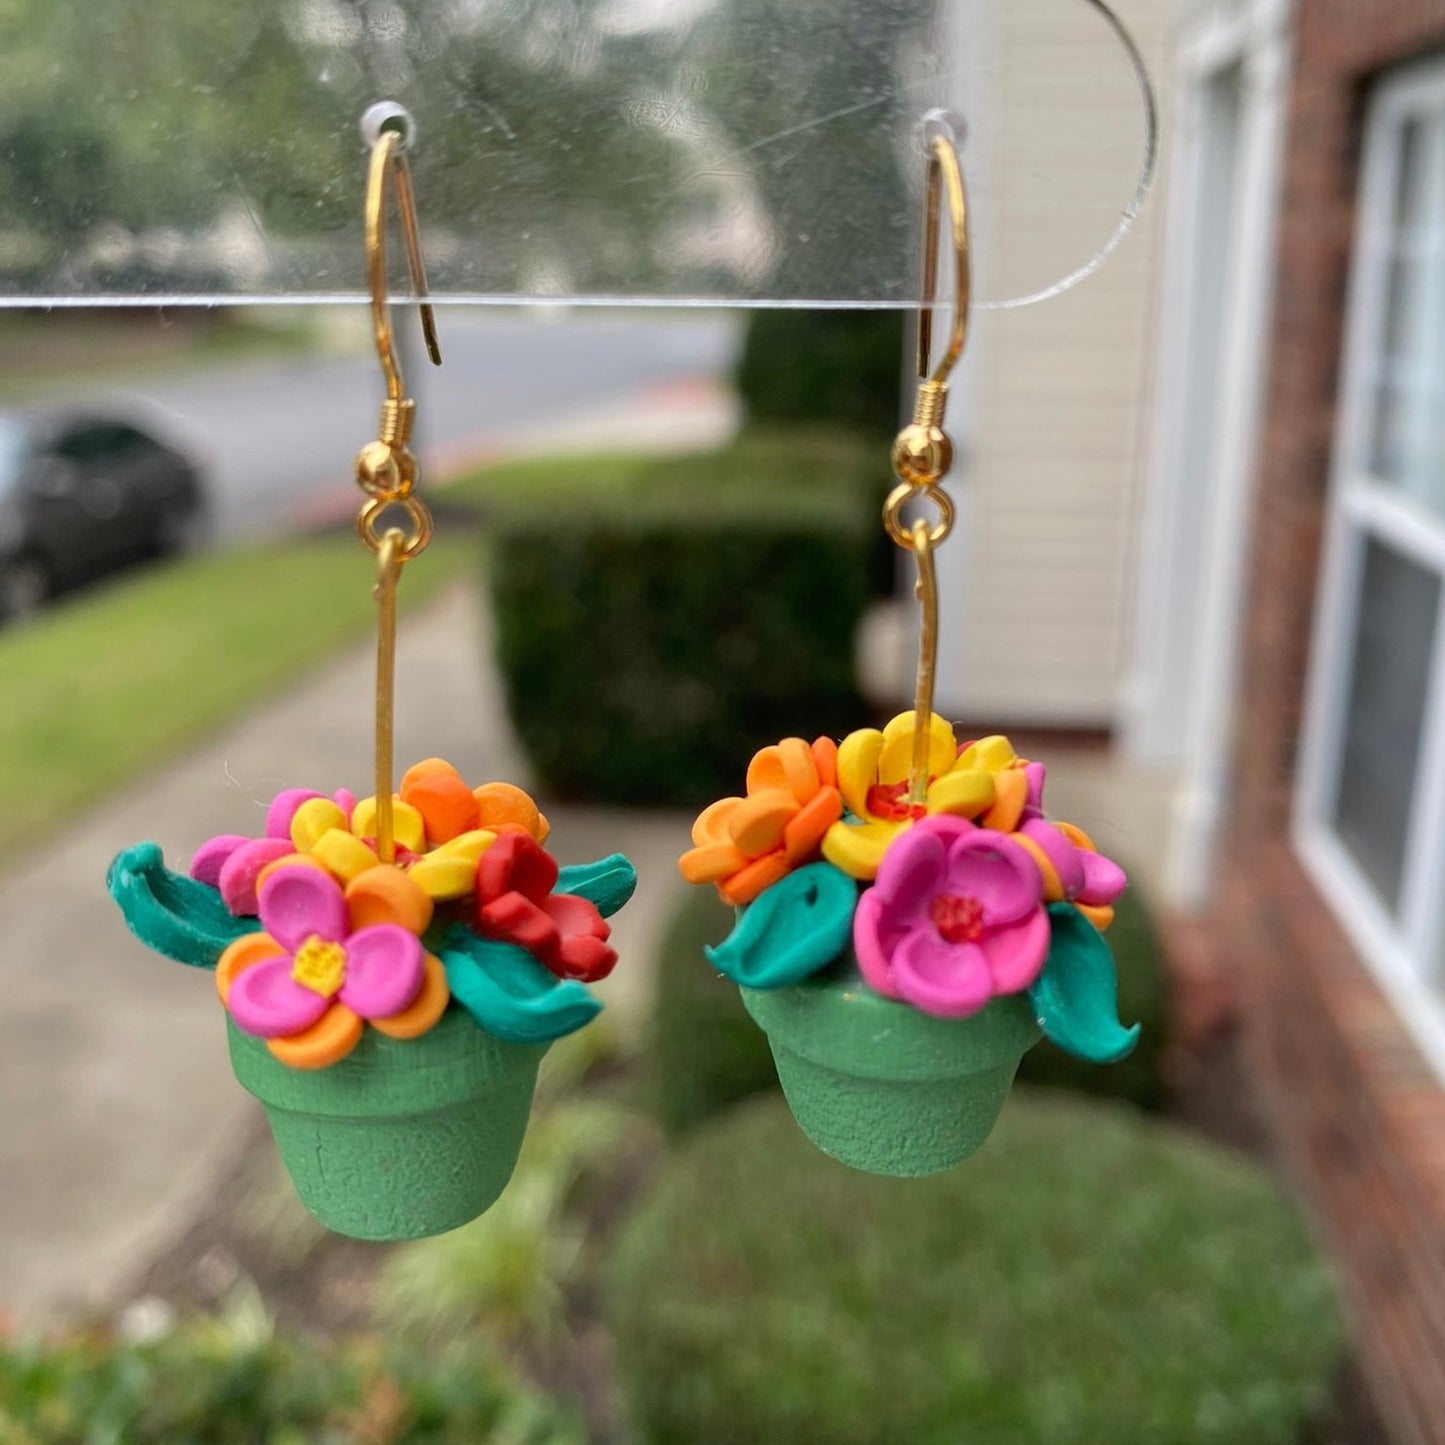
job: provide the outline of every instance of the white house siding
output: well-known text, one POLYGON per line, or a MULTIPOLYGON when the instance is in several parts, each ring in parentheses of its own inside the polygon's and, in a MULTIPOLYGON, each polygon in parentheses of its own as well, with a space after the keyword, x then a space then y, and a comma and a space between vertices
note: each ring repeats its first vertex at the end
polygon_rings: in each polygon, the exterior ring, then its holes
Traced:
MULTIPOLYGON (((1110 726, 1115 720, 1129 642, 1158 211, 1157 190, 1132 231, 1102 267, 1072 290, 1035 307, 975 312, 954 433, 964 453, 952 487, 961 507, 958 531, 939 557, 942 615, 938 705, 969 723, 1110 726)), ((1083 237, 1106 237, 1129 195, 1121 179, 1142 151, 1142 104, 1103 24, 1058 23, 1066 0, 1033 0, 993 10, 997 102, 989 107, 990 185, 975 203, 976 241, 988 261, 991 216, 1002 216, 1009 276, 1038 278, 1060 256, 1059 219, 1071 207, 1081 218, 1075 255, 1087 250, 1083 237), (1047 187, 1038 182, 1041 159, 1049 166, 1047 187)), ((1121 0, 1117 7, 1157 79, 1162 70, 1167 12, 1162 0, 1121 0)))

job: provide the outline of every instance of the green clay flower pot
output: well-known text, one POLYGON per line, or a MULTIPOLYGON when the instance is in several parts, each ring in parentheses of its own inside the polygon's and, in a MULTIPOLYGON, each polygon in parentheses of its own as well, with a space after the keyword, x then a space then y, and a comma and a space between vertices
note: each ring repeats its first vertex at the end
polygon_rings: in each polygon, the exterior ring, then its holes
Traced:
POLYGON ((526 1130, 539 1064, 548 1044, 505 1042, 481 1030, 465 1011, 451 1007, 429 1033, 415 1040, 394 1040, 368 1027, 351 1055, 324 1070, 296 1070, 279 1063, 262 1040, 244 1033, 227 1019, 230 1054, 237 1080, 264 1105, 279 1153, 304 1206, 329 1229, 359 1239, 397 1241, 441 1233, 467 1223, 493 1204, 510 1180, 526 1130))
POLYGON ((856 1170, 894 1177, 921 1177, 954 1167, 982 1146, 1000 1113, 1022 1056, 1042 1035, 1026 994, 997 998, 971 1018, 939 1019, 874 993, 855 977, 820 979, 773 990, 740 989, 749 1012, 768 1037, 785 1097, 801 1130, 821 1150, 856 1170))

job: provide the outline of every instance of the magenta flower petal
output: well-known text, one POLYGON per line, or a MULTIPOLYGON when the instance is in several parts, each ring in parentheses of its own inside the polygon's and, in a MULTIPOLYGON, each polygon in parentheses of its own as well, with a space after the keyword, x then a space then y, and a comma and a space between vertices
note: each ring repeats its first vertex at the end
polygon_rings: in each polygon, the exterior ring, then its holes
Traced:
POLYGON ((342 889, 329 875, 311 864, 295 863, 276 869, 267 876, 259 890, 259 913, 265 931, 285 948, 293 951, 313 935, 330 942, 343 942, 349 929, 348 909, 342 889))
POLYGON ((979 941, 993 981, 993 994, 1016 993, 1029 987, 1042 971, 1051 942, 1051 928, 1047 912, 1039 907, 1022 922, 986 932, 979 941))
POLYGON ((191 878, 214 888, 219 886, 219 875, 224 864, 237 849, 252 840, 240 835, 219 835, 204 842, 194 855, 189 870, 191 878))
POLYGON ((898 998, 899 994, 892 981, 888 958, 888 953, 881 932, 884 907, 875 887, 863 891, 856 906, 853 921, 853 935, 855 956, 865 982, 877 993, 887 998, 898 998))
POLYGON ((1083 882, 1076 895, 1076 901, 1091 905, 1101 905, 1112 904, 1125 890, 1128 881, 1123 869, 1103 855, 1080 849, 1076 853, 1082 864, 1083 882))
POLYGON ((993 927, 1021 920, 1041 901, 1042 882, 1037 869, 1026 852, 1004 834, 991 830, 975 828, 955 839, 948 850, 946 892, 976 899, 982 907, 984 927, 993 927))
POLYGON ((258 908, 257 882, 260 872, 271 863, 295 851, 289 839, 263 838, 247 841, 232 852, 220 869, 217 885, 228 908, 235 915, 255 916, 258 908))
POLYGON ((346 818, 348 827, 357 802, 354 792, 343 787, 337 789, 333 795, 333 800, 342 811, 346 818))
POLYGON ((1055 826, 1039 817, 1024 822, 1019 831, 1036 843, 1058 875, 1065 898, 1072 899, 1084 885, 1085 877, 1083 858, 1087 855, 1067 839, 1055 826))
POLYGON ((976 944, 948 944, 933 930, 918 929, 908 933, 900 942, 891 959, 892 980, 900 996, 924 1012, 945 1018, 961 1018, 976 1013, 988 1003, 993 990, 993 981, 983 948, 976 944))
POLYGON ((268 807, 265 825, 265 833, 268 838, 289 839, 291 823, 295 813, 304 802, 323 795, 313 790, 293 788, 278 793, 268 807))
POLYGON ((278 957, 254 965, 237 974, 230 986, 227 1006, 237 1026, 247 1033, 264 1038, 286 1037, 301 1032, 316 1023, 332 1004, 330 1000, 291 979, 292 958, 278 957))
POLYGON ((1045 780, 1045 765, 1039 761, 1026 764, 1024 770, 1027 785, 1024 818, 1042 816, 1042 797, 1045 780))
POLYGON ((362 928, 345 940, 347 958, 345 979, 339 994, 339 1001, 365 1019, 385 1018, 406 1008, 415 1000, 424 980, 424 951, 419 938, 397 924, 382 923, 362 928))
POLYGON ((934 820, 926 819, 893 839, 883 857, 874 886, 894 926, 906 926, 925 917, 930 899, 942 887, 946 865, 946 843, 928 824, 934 820))

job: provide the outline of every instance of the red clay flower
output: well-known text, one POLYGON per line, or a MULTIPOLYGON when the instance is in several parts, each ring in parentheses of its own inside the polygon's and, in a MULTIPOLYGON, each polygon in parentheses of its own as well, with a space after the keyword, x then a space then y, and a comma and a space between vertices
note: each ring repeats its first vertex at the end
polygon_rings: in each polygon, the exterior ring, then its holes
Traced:
POLYGON ((618 957, 608 943, 610 928, 595 905, 581 896, 553 893, 559 874, 557 863, 528 833, 504 832, 478 860, 476 890, 476 931, 485 938, 511 943, 528 951, 557 976, 591 982, 609 975, 618 957))

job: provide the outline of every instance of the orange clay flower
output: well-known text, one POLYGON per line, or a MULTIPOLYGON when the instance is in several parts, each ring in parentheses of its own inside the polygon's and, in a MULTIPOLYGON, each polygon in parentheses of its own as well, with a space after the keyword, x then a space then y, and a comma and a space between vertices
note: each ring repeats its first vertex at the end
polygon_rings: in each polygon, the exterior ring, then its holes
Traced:
POLYGON ((810 745, 801 738, 786 738, 776 745, 763 748, 753 758, 746 776, 747 797, 729 797, 712 804, 699 816, 691 831, 695 847, 683 855, 678 866, 690 883, 715 883, 723 900, 734 906, 744 906, 793 869, 817 858, 824 835, 842 816, 842 799, 837 784, 837 747, 829 738, 819 738, 810 745))

